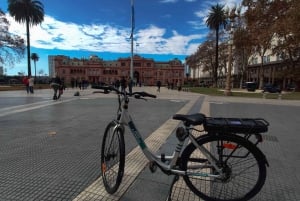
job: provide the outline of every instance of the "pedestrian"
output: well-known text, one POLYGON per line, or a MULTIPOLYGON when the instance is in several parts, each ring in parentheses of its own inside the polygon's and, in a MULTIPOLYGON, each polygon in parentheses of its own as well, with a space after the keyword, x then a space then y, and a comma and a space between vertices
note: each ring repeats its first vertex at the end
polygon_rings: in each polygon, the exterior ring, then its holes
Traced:
POLYGON ((24 85, 27 92, 28 95, 30 91, 29 90, 29 79, 26 75, 24 78, 23 76, 22 82, 24 85))
POLYGON ((127 83, 126 85, 126 80, 124 76, 121 78, 120 84, 121 86, 121 91, 124 92, 125 92, 125 90, 127 86, 126 87, 127 83))
POLYGON ((161 82, 159 79, 157 82, 157 91, 160 92, 161 82))
POLYGON ((53 89, 54 93, 53 96, 53 100, 55 100, 59 99, 61 95, 60 90, 63 90, 63 88, 61 80, 59 77, 60 76, 56 76, 54 79, 53 77, 50 85, 53 89), (58 96, 57 97, 57 92, 59 92, 58 96))
POLYGON ((73 78, 71 78, 71 86, 73 90, 75 86, 75 79, 73 78))
POLYGON ((134 84, 132 79, 130 78, 128 81, 129 94, 132 94, 132 89, 134 84))
POLYGON ((115 88, 119 90, 120 85, 120 81, 117 79, 115 82, 115 88))
POLYGON ((182 87, 179 81, 177 83, 177 87, 178 91, 181 91, 182 87))
POLYGON ((32 95, 34 92, 34 78, 30 76, 29 77, 28 82, 29 87, 29 91, 32 95))

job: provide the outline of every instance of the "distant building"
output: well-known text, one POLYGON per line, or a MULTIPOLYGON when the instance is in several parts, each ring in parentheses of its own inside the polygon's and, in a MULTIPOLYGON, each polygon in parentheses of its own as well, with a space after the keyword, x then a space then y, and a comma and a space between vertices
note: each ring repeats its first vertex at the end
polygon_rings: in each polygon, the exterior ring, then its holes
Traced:
POLYGON ((49 72, 49 77, 54 77, 55 75, 55 63, 54 61, 57 56, 55 56, 49 55, 48 58, 48 64, 49 70, 48 68, 49 72))
MULTIPOLYGON (((288 85, 296 85, 296 88, 300 89, 300 64, 299 55, 296 55, 294 59, 295 61, 294 67, 291 67, 291 62, 288 58, 288 55, 282 50, 282 54, 287 56, 283 59, 282 55, 274 54, 271 49, 267 49, 263 57, 260 57, 258 53, 254 53, 249 57, 247 65, 245 71, 245 76, 243 82, 249 81, 259 83, 263 86, 263 85, 268 84, 276 85, 282 88, 282 89, 286 89, 288 85)), ((208 67, 198 59, 193 66, 190 66, 191 76, 192 79, 197 80, 197 84, 204 83, 211 85, 212 83, 212 76, 209 71, 205 70, 208 67)), ((233 87, 241 87, 239 77, 241 73, 237 62, 233 60, 231 76, 233 87)), ((221 64, 219 62, 218 77, 218 87, 225 87, 226 78, 226 74, 225 68, 220 68, 221 64)), ((273 40, 273 45, 277 43, 279 39, 275 38, 273 40)), ((228 61, 226 61, 226 69, 228 69, 228 61)))
POLYGON ((281 88, 285 89, 289 84, 297 85, 298 90, 300 86, 300 65, 299 61, 295 63, 294 69, 287 66, 290 64, 290 60, 284 59, 279 55, 273 55, 271 51, 267 49, 265 56, 261 57, 254 55, 249 59, 247 71, 247 75, 248 81, 252 81, 258 83, 260 82, 261 65, 263 64, 262 74, 263 76, 263 83, 267 83, 280 86, 281 88))
MULTIPOLYGON (((116 60, 106 61, 96 56, 91 56, 88 59, 84 58, 80 59, 67 57, 67 56, 58 55, 56 56, 49 56, 49 72, 50 76, 55 76, 56 74, 63 78, 66 84, 70 84, 73 81, 81 82, 82 80, 87 81, 90 83, 112 83, 124 77, 129 80, 130 74, 130 68, 131 58, 120 58, 116 60)), ((155 85, 159 79, 164 86, 170 83, 176 84, 178 82, 183 83, 184 81, 185 66, 180 60, 176 59, 164 62, 162 61, 155 61, 152 59, 144 58, 136 54, 133 58, 133 79, 137 84, 150 85, 155 85)))

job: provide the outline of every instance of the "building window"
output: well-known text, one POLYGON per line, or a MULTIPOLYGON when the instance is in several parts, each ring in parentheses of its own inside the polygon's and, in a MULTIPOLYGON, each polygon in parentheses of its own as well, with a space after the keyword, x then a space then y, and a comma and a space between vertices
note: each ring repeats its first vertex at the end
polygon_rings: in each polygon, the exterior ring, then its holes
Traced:
POLYGON ((277 54, 276 57, 276 61, 282 61, 283 59, 283 58, 282 54, 277 54))
POLYGON ((263 63, 269 63, 270 61, 270 56, 264 56, 263 59, 263 63))
POLYGON ((141 63, 139 62, 134 62, 133 65, 135 67, 141 67, 141 63))
POLYGON ((254 57, 256 58, 252 58, 251 61, 252 64, 258 64, 258 58, 254 57))

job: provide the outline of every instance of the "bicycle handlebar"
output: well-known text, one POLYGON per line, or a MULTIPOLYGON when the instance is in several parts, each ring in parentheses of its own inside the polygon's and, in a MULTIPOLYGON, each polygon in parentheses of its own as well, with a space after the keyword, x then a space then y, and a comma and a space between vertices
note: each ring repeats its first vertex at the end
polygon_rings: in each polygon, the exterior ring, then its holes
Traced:
POLYGON ((121 91, 118 89, 112 86, 108 85, 102 86, 98 86, 96 85, 91 87, 95 89, 101 89, 105 91, 102 93, 111 93, 109 92, 114 91, 118 94, 126 95, 130 96, 134 96, 137 100, 138 99, 142 97, 147 97, 156 98, 156 95, 151 94, 143 91, 141 92, 136 92, 130 93, 121 91))

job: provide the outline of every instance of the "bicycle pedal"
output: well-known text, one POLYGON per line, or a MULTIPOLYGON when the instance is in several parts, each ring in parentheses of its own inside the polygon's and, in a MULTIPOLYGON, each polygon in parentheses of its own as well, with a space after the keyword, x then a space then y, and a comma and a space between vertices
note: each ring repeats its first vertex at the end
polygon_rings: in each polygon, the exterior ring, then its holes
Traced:
POLYGON ((157 168, 157 165, 153 162, 149 162, 149 168, 152 173, 156 172, 157 168))

